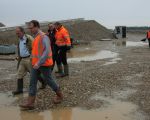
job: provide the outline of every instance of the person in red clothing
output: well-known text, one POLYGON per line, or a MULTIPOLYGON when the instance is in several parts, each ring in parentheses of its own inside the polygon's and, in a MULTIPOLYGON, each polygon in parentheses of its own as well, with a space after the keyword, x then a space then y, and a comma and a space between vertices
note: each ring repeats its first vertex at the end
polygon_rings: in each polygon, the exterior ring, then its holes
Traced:
POLYGON ((150 29, 147 33, 147 37, 149 44, 149 49, 150 47, 150 29))
POLYGON ((68 31, 61 23, 57 22, 54 24, 55 26, 56 31, 55 36, 56 41, 55 45, 56 44, 58 48, 58 66, 60 77, 68 76, 69 74, 69 67, 67 61, 67 51, 70 50, 71 46, 71 43, 69 33, 68 31))

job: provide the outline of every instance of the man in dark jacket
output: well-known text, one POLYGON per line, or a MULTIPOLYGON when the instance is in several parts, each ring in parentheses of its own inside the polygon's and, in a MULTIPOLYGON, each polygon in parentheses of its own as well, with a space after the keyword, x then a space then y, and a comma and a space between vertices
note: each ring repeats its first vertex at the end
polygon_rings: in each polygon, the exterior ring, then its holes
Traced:
POLYGON ((49 40, 50 38, 51 47, 53 55, 53 64, 52 71, 54 69, 55 63, 55 61, 58 66, 58 48, 56 44, 55 43, 56 41, 55 36, 56 30, 54 24, 51 23, 47 26, 49 27, 48 32, 49 40))

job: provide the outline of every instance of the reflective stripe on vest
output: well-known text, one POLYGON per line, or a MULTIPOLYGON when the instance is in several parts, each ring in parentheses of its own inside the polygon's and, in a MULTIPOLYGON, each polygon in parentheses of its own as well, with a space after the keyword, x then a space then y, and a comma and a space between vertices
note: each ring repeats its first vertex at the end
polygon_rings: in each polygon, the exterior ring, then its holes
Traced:
MULTIPOLYGON (((37 55, 31 55, 32 58, 41 58, 41 56, 39 55, 35 56, 37 55)), ((46 58, 50 59, 53 57, 49 56, 46 58)))
MULTIPOLYGON (((45 34, 43 33, 39 33, 34 40, 32 46, 32 56, 31 54, 32 60, 32 65, 34 65, 38 62, 42 55, 44 50, 42 41, 45 34)), ((40 65, 43 66, 49 66, 53 65, 52 54, 51 47, 50 49, 49 47, 50 51, 44 64, 40 65)))

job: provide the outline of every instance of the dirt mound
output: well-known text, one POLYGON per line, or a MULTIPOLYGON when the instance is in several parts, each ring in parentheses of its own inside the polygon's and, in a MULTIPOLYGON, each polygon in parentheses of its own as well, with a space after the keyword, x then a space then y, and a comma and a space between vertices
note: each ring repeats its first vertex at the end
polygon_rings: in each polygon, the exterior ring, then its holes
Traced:
POLYGON ((106 28, 95 21, 93 20, 89 21, 86 21, 78 23, 75 23, 71 25, 66 25, 66 26, 69 30, 72 37, 78 40, 93 41, 99 40, 105 38, 111 38, 113 37, 111 31, 106 28))
MULTIPOLYGON (((110 30, 109 30, 97 22, 93 20, 81 20, 79 21, 75 21, 71 22, 73 21, 62 22, 63 25, 68 29, 71 36, 72 37, 77 40, 86 41, 94 41, 106 38, 113 38, 113 36, 110 30)), ((41 26, 41 28, 45 31, 47 31, 47 26, 41 26)))
MULTIPOLYGON (((78 20, 80 21, 76 20, 78 21, 66 21, 61 23, 69 30, 71 37, 72 37, 76 40, 82 41, 83 42, 87 42, 94 41, 106 38, 113 38, 111 31, 106 28, 95 21, 93 20, 78 20)), ((14 30, 10 29, 12 30, 0 31, 0 44, 12 44, 17 43, 17 39, 15 33, 15 28, 14 30)), ((41 29, 45 32, 47 32, 48 27, 48 23, 44 25, 41 25, 41 29)), ((26 28, 27 33, 29 33, 29 30, 28 32, 26 28)))

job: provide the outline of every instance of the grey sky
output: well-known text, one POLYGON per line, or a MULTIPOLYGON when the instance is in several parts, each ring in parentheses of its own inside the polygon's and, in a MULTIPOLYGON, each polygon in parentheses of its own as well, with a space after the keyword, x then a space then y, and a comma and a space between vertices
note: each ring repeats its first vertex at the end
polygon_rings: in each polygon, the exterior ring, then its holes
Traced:
POLYGON ((89 19, 93 19, 97 21, 105 26, 109 28, 113 28, 115 25, 119 25, 140 26, 150 26, 150 16, 149 12, 150 0, 0 0, 0 22, 1 22, 9 26, 20 24, 24 24, 25 21, 29 21, 32 19, 36 19, 42 21, 49 21, 66 19, 81 18, 89 19))

